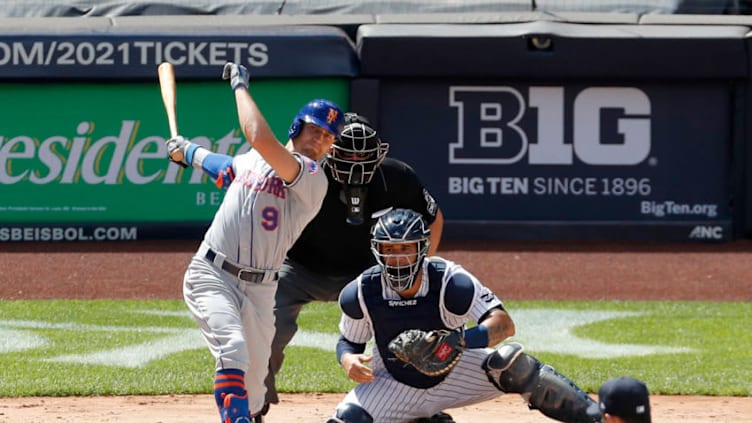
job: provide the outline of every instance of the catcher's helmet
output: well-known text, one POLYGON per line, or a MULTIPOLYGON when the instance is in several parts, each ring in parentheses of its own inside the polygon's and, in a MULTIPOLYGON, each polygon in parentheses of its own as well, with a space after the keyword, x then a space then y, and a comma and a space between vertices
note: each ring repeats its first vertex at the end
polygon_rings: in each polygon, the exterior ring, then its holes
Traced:
POLYGON ((295 117, 288 131, 288 137, 291 139, 296 137, 300 132, 304 123, 312 123, 332 133, 335 137, 338 136, 343 127, 344 121, 344 114, 337 104, 328 100, 322 99, 315 99, 303 106, 295 117))
POLYGON ((376 169, 384 159, 389 149, 389 144, 383 143, 366 118, 354 113, 345 113, 345 124, 327 157, 327 162, 331 168, 334 179, 343 184, 354 185, 365 185, 370 182, 376 169))
POLYGON ((428 225, 421 214, 412 210, 398 208, 390 211, 381 216, 374 226, 372 231, 371 250, 382 269, 382 278, 391 288, 398 292, 406 290, 413 286, 417 274, 428 251, 430 232, 428 225), (418 252, 407 254, 390 254, 382 252, 382 244, 411 244, 416 244, 418 252))

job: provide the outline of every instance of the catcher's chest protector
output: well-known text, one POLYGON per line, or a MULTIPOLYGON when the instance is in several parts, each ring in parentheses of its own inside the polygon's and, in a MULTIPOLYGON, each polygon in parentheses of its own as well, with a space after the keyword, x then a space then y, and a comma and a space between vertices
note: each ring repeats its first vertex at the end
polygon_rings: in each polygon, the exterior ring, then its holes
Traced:
POLYGON ((377 271, 363 276, 362 283, 362 292, 367 310, 373 324, 376 345, 387 369, 394 378, 404 384, 421 389, 425 389, 436 385, 444 379, 446 375, 431 377, 424 375, 411 366, 407 366, 396 358, 388 349, 389 342, 400 333, 408 329, 420 329, 428 331, 436 329, 452 329, 446 328, 441 318, 441 307, 439 295, 442 285, 442 279, 445 268, 444 264, 428 263, 429 289, 426 296, 400 300, 384 299, 382 295, 381 273, 377 271))

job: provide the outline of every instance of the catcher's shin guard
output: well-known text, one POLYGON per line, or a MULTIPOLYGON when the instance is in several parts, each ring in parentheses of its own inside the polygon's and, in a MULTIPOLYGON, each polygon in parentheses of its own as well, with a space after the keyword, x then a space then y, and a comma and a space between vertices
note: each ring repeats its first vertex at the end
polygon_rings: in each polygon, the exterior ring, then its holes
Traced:
POLYGON ((364 409, 357 405, 349 403, 337 408, 333 417, 329 419, 326 423, 373 423, 373 417, 364 409))
POLYGON ((503 346, 493 353, 489 355, 483 365, 489 379, 497 388, 506 393, 519 393, 527 400, 530 408, 539 410, 542 414, 559 421, 567 423, 602 423, 602 417, 597 403, 593 400, 570 380, 557 372, 551 367, 543 364, 534 357, 524 353, 522 345, 513 343, 503 346))
POLYGON ((428 418, 423 418, 411 420, 409 423, 455 423, 451 415, 444 412, 439 412, 428 418))

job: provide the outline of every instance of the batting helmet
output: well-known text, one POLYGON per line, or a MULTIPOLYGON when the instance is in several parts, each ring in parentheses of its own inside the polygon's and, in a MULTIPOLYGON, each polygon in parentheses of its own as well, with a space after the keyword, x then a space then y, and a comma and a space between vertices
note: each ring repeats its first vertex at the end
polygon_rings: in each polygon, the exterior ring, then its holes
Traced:
POLYGON ((417 274, 428 252, 430 232, 428 225, 421 214, 412 210, 398 208, 389 211, 379 218, 372 230, 371 250, 382 270, 382 279, 393 289, 398 292, 406 290, 413 286, 417 274), (416 252, 404 253, 393 253, 384 248, 384 244, 416 244, 416 252))
POLYGON ((365 185, 370 182, 377 168, 386 156, 390 145, 382 142, 376 131, 370 124, 366 118, 354 113, 345 113, 345 125, 338 138, 333 145, 331 152, 327 154, 327 163, 331 166, 333 178, 342 184, 355 185, 365 185))
POLYGON ((312 123, 328 131, 335 136, 338 136, 343 127, 344 121, 344 114, 337 104, 328 100, 322 99, 315 99, 303 106, 295 117, 288 131, 288 137, 291 139, 296 137, 302 129, 304 123, 312 123))

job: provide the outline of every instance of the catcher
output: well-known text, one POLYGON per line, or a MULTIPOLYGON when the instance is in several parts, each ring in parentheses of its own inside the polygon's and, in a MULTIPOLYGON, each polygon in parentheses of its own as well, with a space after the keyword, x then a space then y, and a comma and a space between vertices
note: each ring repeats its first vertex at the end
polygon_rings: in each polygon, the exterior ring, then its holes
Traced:
POLYGON ((342 314, 339 326, 341 334, 337 347, 337 358, 350 379, 359 384, 344 397, 327 423, 411 422, 444 409, 459 407, 490 400, 504 393, 520 393, 530 407, 555 420, 573 423, 598 423, 602 422, 598 404, 566 377, 524 352, 521 344, 507 343, 496 349, 491 348, 515 333, 515 326, 499 298, 459 264, 437 257, 427 257, 430 229, 420 214, 408 209, 393 209, 379 218, 372 230, 372 251, 378 264, 364 272, 342 290, 339 299, 342 314), (371 356, 364 354, 366 345, 373 337, 375 344, 371 356), (465 325, 473 320, 478 324, 469 329, 465 325))

